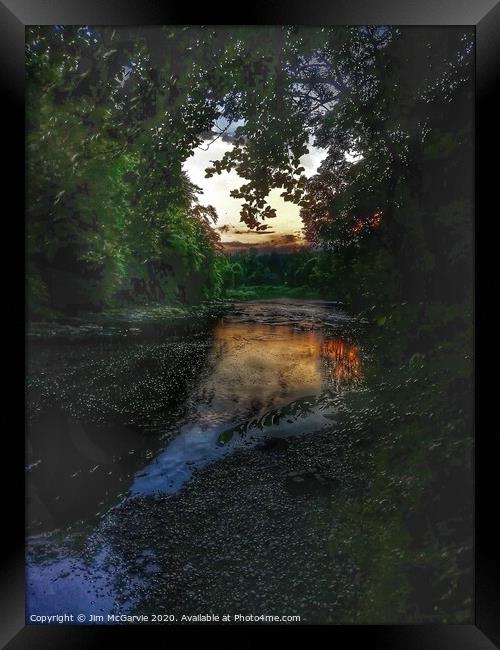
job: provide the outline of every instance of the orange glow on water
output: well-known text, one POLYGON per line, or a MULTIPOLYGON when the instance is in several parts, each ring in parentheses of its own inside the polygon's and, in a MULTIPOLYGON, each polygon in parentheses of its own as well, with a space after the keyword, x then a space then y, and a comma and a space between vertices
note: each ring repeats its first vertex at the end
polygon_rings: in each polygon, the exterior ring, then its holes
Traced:
POLYGON ((362 378, 360 351, 357 346, 347 343, 339 339, 331 339, 323 342, 321 349, 321 356, 323 369, 326 376, 325 379, 331 388, 337 388, 342 385, 354 384, 362 378))
POLYGON ((225 412, 225 405, 232 402, 245 403, 252 409, 271 408, 287 402, 296 397, 318 393, 325 389, 341 390, 349 387, 361 379, 361 361, 359 348, 340 339, 325 339, 324 334, 317 330, 299 330, 291 326, 250 323, 222 323, 215 329, 214 346, 214 369, 204 385, 204 391, 220 403, 221 412, 225 412))

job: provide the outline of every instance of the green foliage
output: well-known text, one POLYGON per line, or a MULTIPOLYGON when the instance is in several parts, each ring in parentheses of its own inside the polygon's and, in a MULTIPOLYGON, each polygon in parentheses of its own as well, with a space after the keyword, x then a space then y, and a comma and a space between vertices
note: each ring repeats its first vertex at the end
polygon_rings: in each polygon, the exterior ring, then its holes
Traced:
POLYGON ((335 506, 335 518, 340 524, 331 535, 331 551, 334 558, 339 555, 352 558, 360 572, 361 598, 351 603, 359 623, 433 622, 468 623, 472 615, 472 442, 471 431, 473 414, 471 401, 472 343, 470 314, 459 304, 415 305, 404 303, 394 305, 383 326, 369 328, 364 342, 372 360, 367 369, 366 381, 371 390, 354 392, 348 396, 341 426, 351 432, 360 462, 370 468, 370 480, 363 493, 335 506))
POLYGON ((295 298, 300 299, 316 299, 321 298, 320 292, 308 286, 290 287, 282 285, 272 286, 274 285, 258 285, 254 286, 250 285, 234 289, 226 289, 225 293, 225 297, 231 300, 241 301, 250 300, 266 300, 275 298, 280 299, 287 298, 291 299, 295 298))
MULTIPOLYGON (((164 142, 161 134, 146 127, 146 116, 153 112, 151 71, 143 67, 148 48, 139 31, 133 34, 104 29, 35 27, 29 30, 27 45, 28 97, 27 114, 27 160, 29 307, 33 315, 39 317, 59 311, 67 313, 88 309, 96 310, 114 304, 165 300, 191 302, 218 295, 222 287, 217 261, 219 252, 218 237, 209 224, 217 218, 214 208, 198 205, 194 187, 182 172, 182 161, 188 153, 174 141, 164 142)), ((180 123, 170 136, 181 137, 183 128, 180 123)), ((187 130, 191 133, 201 125, 188 125, 187 130)))
POLYGON ((275 252, 258 252, 252 249, 226 256, 222 270, 223 280, 227 295, 235 296, 250 292, 256 297, 329 297, 332 293, 332 286, 328 284, 332 271, 330 257, 325 263, 326 252, 305 249, 301 251, 281 253, 275 252), (322 275, 322 267, 329 270, 322 275))

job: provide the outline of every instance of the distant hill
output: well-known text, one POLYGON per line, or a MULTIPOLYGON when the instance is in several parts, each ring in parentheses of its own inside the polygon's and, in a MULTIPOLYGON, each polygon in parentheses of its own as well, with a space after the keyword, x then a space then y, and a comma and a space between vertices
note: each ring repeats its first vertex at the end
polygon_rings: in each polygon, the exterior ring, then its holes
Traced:
POLYGON ((257 254, 268 254, 274 252, 280 254, 290 254, 302 251, 310 246, 304 242, 299 243, 295 242, 290 244, 282 244, 278 245, 255 243, 246 243, 238 241, 231 241, 229 242, 223 242, 222 245, 225 253, 230 254, 236 254, 248 250, 255 250, 257 254))

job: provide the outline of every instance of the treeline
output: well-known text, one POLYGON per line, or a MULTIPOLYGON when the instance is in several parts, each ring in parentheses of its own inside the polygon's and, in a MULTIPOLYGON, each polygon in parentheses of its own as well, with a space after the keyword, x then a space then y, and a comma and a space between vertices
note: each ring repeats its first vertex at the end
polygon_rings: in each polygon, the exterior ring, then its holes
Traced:
MULTIPOLYGON (((277 287, 306 287, 317 286, 318 278, 318 267, 322 253, 306 250, 298 252, 282 253, 273 251, 269 252, 259 252, 254 249, 248 249, 225 257, 221 267, 222 271, 225 289, 234 289, 247 286, 262 286, 269 285, 277 287)), ((326 291, 332 290, 328 286, 322 283, 326 291)))
POLYGON ((347 263, 345 250, 327 250, 304 247, 303 250, 287 252, 267 251, 263 252, 250 248, 220 258, 220 269, 222 277, 223 296, 245 298, 245 289, 253 290, 247 292, 248 297, 265 297, 266 286, 273 289, 270 296, 279 297, 281 290, 282 296, 310 297, 348 301, 351 306, 355 295, 355 283, 346 276, 342 265, 347 263))

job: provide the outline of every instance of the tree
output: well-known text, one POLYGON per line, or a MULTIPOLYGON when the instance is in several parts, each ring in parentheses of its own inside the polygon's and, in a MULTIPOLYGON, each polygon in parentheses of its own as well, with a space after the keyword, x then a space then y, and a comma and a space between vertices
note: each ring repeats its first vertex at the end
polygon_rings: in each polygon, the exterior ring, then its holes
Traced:
MULTIPOLYGON (((301 206, 306 235, 314 245, 343 254, 336 266, 372 278, 363 284, 385 293, 423 299, 438 296, 451 281, 458 298, 462 289, 471 245, 465 234, 471 218, 472 94, 472 35, 467 29, 431 30, 379 27, 336 27, 321 29, 286 27, 252 28, 140 28, 32 27, 27 38, 28 103, 28 265, 33 305, 67 308, 68 295, 80 307, 99 307, 117 299, 200 299, 202 295, 216 295, 221 284, 218 237, 210 226, 217 218, 212 208, 197 203, 198 190, 183 176, 182 165, 198 145, 223 137, 233 143, 231 150, 207 170, 207 175, 235 170, 246 182, 231 194, 244 201, 240 219, 252 229, 265 230, 276 212, 266 203, 271 188, 282 188, 282 197, 301 206), (308 181, 300 161, 312 140, 329 152, 319 173, 308 181), (229 135, 229 125, 239 126, 229 135)), ((326 270, 321 281, 330 282, 326 270)))

